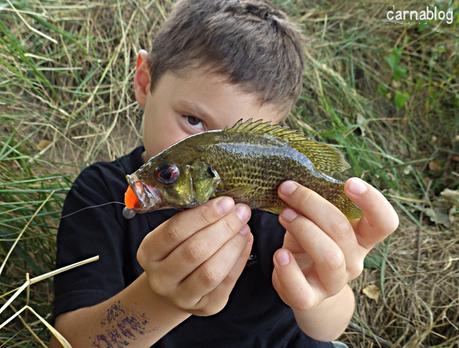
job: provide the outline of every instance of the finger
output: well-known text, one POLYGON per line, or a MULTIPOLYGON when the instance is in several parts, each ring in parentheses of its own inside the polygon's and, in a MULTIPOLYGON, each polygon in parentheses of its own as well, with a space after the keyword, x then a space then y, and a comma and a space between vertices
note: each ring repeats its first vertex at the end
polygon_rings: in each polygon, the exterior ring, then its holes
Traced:
POLYGON ((356 223, 356 235, 359 243, 368 251, 376 244, 384 239, 398 228, 399 220, 397 213, 389 202, 380 191, 369 184, 358 178, 350 178, 345 183, 345 193, 354 203, 360 207, 363 213, 363 217, 356 223))
POLYGON ((156 261, 164 258, 181 243, 198 231, 212 224, 230 212, 234 207, 234 200, 229 197, 222 197, 212 200, 201 206, 178 213, 168 220, 163 223, 147 235, 141 243, 146 245, 148 250, 148 257, 150 261, 156 261))
POLYGON ((285 235, 284 233, 283 247, 291 251, 293 254, 298 253, 304 253, 304 251, 295 238, 292 234, 287 231, 286 231, 285 235))
MULTIPOLYGON (((306 217, 312 221, 323 231, 329 235, 339 246, 345 255, 347 260, 356 255, 356 249, 359 249, 358 256, 361 257, 365 250, 359 246, 352 224, 343 213, 335 206, 317 193, 293 181, 285 181, 279 188, 279 195, 287 204, 300 214, 306 217)), ((284 212, 279 216, 284 217, 284 212)))
POLYGON ((249 232, 247 236, 247 243, 246 247, 241 254, 237 262, 228 274, 226 278, 225 278, 220 286, 228 289, 228 295, 232 288, 233 288, 244 269, 247 263, 252 248, 253 242, 253 236, 250 232, 250 226, 249 228, 249 232))
POLYGON ((293 235, 287 230, 284 235, 284 239, 283 243, 282 248, 287 249, 291 252, 299 266, 305 275, 313 266, 313 262, 311 258, 304 250, 293 235))
POLYGON ((197 305, 201 298, 216 288, 228 275, 231 270, 234 266, 247 245, 247 235, 250 228, 246 225, 241 232, 228 241, 225 245, 200 266, 184 280, 179 286, 176 294, 177 298, 185 299, 191 303, 197 305))
POLYGON ((253 235, 249 233, 246 247, 240 256, 238 260, 225 279, 213 290, 203 297, 201 299, 198 304, 200 308, 193 313, 199 315, 207 315, 219 312, 227 302, 231 292, 242 273, 246 265, 252 248, 253 240, 253 235), (220 308, 212 308, 211 303, 220 303, 220 308))
POLYGON ((282 213, 290 219, 288 220, 280 219, 281 224, 293 235, 305 251, 312 259, 319 278, 323 286, 329 295, 335 294, 347 283, 348 279, 345 256, 343 252, 333 239, 313 222, 305 217, 295 213, 292 209, 287 209, 282 213), (294 216, 289 216, 290 212, 294 216))
POLYGON ((279 249, 274 255, 273 285, 277 292, 284 302, 294 309, 303 310, 309 309, 317 303, 317 295, 314 290, 308 282, 292 255, 287 249, 279 249))
POLYGON ((168 283, 173 286, 179 283, 220 249, 226 243, 237 234, 238 234, 250 218, 251 211, 249 207, 243 204, 238 204, 232 212, 211 225, 204 228, 178 246, 163 260, 159 262, 157 267, 162 269, 173 270, 173 272, 163 272, 162 282, 168 283))

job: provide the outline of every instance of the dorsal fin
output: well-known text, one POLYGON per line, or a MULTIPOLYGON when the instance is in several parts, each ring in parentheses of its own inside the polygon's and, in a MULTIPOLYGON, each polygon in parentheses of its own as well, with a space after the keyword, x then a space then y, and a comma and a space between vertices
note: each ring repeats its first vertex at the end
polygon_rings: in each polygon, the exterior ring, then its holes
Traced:
POLYGON ((316 142, 316 141, 305 137, 302 133, 296 130, 267 122, 262 120, 255 120, 249 119, 245 121, 241 119, 229 128, 224 129, 228 132, 235 132, 255 134, 267 134, 280 139, 288 143, 288 145, 308 157, 314 165, 316 169, 327 174, 342 172, 350 167, 344 158, 343 154, 328 144, 316 142))

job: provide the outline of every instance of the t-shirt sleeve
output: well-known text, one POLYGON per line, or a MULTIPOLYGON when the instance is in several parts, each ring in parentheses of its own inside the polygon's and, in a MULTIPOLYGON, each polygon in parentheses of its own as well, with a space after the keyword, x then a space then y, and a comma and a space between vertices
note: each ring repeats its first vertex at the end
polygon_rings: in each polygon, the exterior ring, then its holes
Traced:
POLYGON ((124 258, 123 251, 123 223, 120 213, 122 206, 117 204, 109 204, 101 207, 86 209, 67 217, 63 217, 80 209, 106 203, 114 200, 116 194, 110 186, 110 182, 106 179, 108 170, 101 165, 92 165, 81 172, 73 184, 65 199, 60 223, 57 234, 56 268, 62 267, 99 254, 99 260, 56 275, 54 281, 53 322, 59 314, 99 303, 113 296, 125 287, 123 271, 124 258))

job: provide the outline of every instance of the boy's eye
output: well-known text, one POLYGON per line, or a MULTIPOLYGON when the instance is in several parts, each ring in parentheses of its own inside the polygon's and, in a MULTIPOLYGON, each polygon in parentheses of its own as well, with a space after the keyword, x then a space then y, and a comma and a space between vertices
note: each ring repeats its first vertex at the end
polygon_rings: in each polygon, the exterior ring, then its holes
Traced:
POLYGON ((205 130, 205 128, 203 122, 198 118, 194 116, 190 115, 183 115, 188 123, 190 125, 194 128, 197 128, 201 130, 205 130))
POLYGON ((197 118, 193 116, 185 116, 187 117, 187 121, 192 125, 196 125, 200 123, 201 121, 197 118))

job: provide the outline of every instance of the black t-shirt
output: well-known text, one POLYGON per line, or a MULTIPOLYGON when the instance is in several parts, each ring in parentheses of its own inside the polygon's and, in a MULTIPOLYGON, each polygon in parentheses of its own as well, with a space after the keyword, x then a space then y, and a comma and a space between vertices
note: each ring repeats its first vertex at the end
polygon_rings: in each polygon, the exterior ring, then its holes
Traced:
MULTIPOLYGON (((282 244, 285 231, 278 222, 277 215, 254 210, 249 224, 255 239, 250 259, 231 294, 227 305, 221 312, 209 317, 192 316, 183 322, 156 343, 153 347, 302 347, 332 347, 331 343, 315 341, 304 334, 296 324, 292 311, 282 301, 273 288, 271 281, 273 266, 272 255, 282 244)), ((55 294, 53 319, 62 313, 99 303, 115 295, 136 279, 143 271, 136 259, 136 252, 144 236, 176 213, 175 208, 137 215, 130 221, 122 217, 123 205, 112 204, 81 211, 68 217, 61 219, 57 237, 57 255, 56 266, 61 267, 100 254, 100 260, 57 275, 54 281, 55 294)), ((125 175, 133 172, 143 164, 141 155, 144 149, 141 145, 129 154, 111 162, 98 162, 84 169, 75 181, 65 200, 62 215, 70 214, 82 208, 114 201, 122 201, 127 186, 125 175)))

